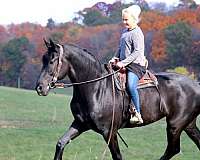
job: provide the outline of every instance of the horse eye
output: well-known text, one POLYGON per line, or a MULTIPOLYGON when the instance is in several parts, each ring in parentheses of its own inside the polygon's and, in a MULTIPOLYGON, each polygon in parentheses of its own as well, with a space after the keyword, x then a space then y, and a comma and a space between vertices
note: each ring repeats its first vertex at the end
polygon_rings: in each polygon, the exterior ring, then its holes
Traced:
POLYGON ((50 72, 49 75, 52 76, 53 76, 53 72, 50 72))
POLYGON ((50 64, 53 64, 53 61, 50 61, 50 64))
POLYGON ((51 57, 53 60, 55 56, 53 53, 51 57))

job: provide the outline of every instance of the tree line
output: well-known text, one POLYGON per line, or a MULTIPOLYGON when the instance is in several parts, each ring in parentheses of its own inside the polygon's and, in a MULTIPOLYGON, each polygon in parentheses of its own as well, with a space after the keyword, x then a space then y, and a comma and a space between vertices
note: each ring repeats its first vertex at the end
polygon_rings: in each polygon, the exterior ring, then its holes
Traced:
MULTIPOLYGON (((123 27, 121 23, 121 10, 133 4, 134 3, 125 4, 120 1, 118 1, 112 4, 107 4, 103 2, 96 3, 94 6, 82 10, 77 13, 72 22, 68 22, 56 24, 52 18, 48 19, 47 25, 43 26, 27 22, 20 24, 11 24, 5 27, 0 24, 0 85, 14 86, 15 88, 18 79, 21 78, 21 87, 31 89, 33 89, 41 67, 41 58, 46 50, 45 46, 43 42, 43 38, 50 38, 57 42, 62 44, 69 43, 73 43, 83 48, 85 48, 96 56, 103 63, 107 63, 109 59, 113 56, 117 49, 119 41, 120 33, 123 27)), ((140 24, 145 36, 145 54, 149 61, 149 67, 155 71, 165 71, 169 69, 174 70, 181 67, 185 69, 188 75, 189 74, 193 73, 195 78, 199 78, 200 68, 200 7, 191 0, 183 0, 180 5, 169 10, 166 10, 164 4, 156 4, 153 9, 143 0, 138 0, 133 2, 139 4, 142 8, 141 20, 140 24)))

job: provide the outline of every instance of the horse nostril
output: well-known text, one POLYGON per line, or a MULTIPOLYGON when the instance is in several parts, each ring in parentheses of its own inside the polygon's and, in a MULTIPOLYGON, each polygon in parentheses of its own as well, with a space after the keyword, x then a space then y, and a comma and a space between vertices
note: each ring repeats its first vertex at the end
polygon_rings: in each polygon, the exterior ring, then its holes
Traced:
POLYGON ((38 91, 41 91, 42 90, 42 86, 40 84, 37 88, 38 91))
POLYGON ((51 82, 50 84, 49 82, 49 86, 52 90, 52 88, 55 88, 55 82, 51 82))

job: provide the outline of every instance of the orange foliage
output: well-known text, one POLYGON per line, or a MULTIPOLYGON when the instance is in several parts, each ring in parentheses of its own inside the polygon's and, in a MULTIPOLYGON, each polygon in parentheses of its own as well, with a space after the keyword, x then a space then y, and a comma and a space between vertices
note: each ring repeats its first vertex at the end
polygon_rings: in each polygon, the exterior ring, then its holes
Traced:
POLYGON ((186 22, 191 25, 195 26, 197 23, 197 15, 195 10, 184 9, 184 10, 177 11, 173 16, 174 20, 177 21, 182 21, 186 22))
POLYGON ((144 12, 142 15, 142 20, 140 25, 144 32, 145 33, 150 31, 154 31, 154 36, 152 42, 152 54, 154 58, 156 61, 165 59, 166 57, 166 44, 164 35, 162 31, 169 25, 172 24, 176 23, 178 21, 184 21, 196 28, 199 29, 200 29, 200 8, 196 10, 183 9, 185 10, 179 10, 173 13, 170 16, 166 15, 163 14, 156 11, 152 11, 144 12))
POLYGON ((142 16, 141 24, 142 25, 140 25, 144 32, 155 31, 161 30, 165 28, 170 24, 173 23, 173 18, 169 16, 167 16, 159 12, 155 11, 150 11, 142 13, 141 18, 142 16))
POLYGON ((196 10, 197 23, 196 24, 194 27, 197 27, 195 28, 200 29, 200 5, 196 10))
MULTIPOLYGON (((14 37, 19 37, 23 36, 27 37, 33 46, 34 46, 37 53, 39 55, 43 54, 46 49, 44 45, 43 38, 47 39, 54 33, 63 33, 61 43, 74 43, 91 51, 97 54, 101 57, 106 54, 114 52, 117 49, 119 41, 121 27, 119 24, 99 25, 101 26, 86 27, 76 24, 72 22, 68 22, 56 27, 51 30, 38 24, 33 24, 28 22, 17 25, 12 24, 6 29, 2 26, 0 26, 0 43, 10 39, 14 37)), ((152 42, 152 52, 153 56, 156 60, 165 59, 166 46, 164 36, 162 32, 168 25, 176 23, 178 21, 185 21, 190 24, 195 28, 200 29, 200 7, 195 10, 191 10, 187 9, 179 10, 173 12, 169 15, 156 11, 151 10, 151 11, 142 12, 140 26, 145 34, 148 32, 153 32, 154 36, 152 42)))
POLYGON ((6 39, 8 36, 6 29, 2 26, 0 24, 0 43, 4 43, 6 40, 6 39))
POLYGON ((1 24, 0 27, 0 33, 6 32, 6 30, 1 24))
POLYGON ((48 29, 40 25, 27 22, 28 23, 24 23, 16 25, 13 24, 8 27, 8 31, 13 37, 17 37, 18 38, 23 36, 29 39, 30 42, 35 45, 36 49, 36 52, 39 54, 43 53, 44 50, 42 46, 43 42, 43 38, 47 38, 46 37, 49 33, 48 29))
POLYGON ((154 35, 154 37, 152 43, 152 54, 154 58, 157 62, 157 60, 162 60, 166 58, 166 43, 165 39, 164 34, 161 30, 160 32, 156 32, 154 35))
POLYGON ((10 69, 10 68, 12 65, 9 61, 5 61, 1 64, 0 69, 4 72, 5 72, 10 69))

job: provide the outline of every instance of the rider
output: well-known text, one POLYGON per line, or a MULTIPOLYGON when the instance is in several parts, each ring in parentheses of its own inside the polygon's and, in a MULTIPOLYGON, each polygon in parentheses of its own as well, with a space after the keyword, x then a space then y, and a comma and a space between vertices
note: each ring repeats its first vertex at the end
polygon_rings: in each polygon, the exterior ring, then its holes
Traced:
POLYGON ((145 71, 145 66, 147 61, 144 55, 144 36, 142 31, 140 27, 137 25, 139 21, 139 17, 141 10, 139 6, 137 5, 133 5, 129 7, 122 10, 122 20, 125 27, 125 28, 122 33, 120 39, 119 48, 115 56, 110 61, 110 62, 114 62, 118 57, 119 61, 116 64, 117 67, 122 68, 126 67, 128 70, 128 90, 130 94, 131 99, 134 104, 136 108, 136 112, 133 117, 132 113, 131 116, 130 123, 143 123, 143 120, 141 116, 140 107, 140 101, 137 86, 139 79, 144 75, 145 71))

